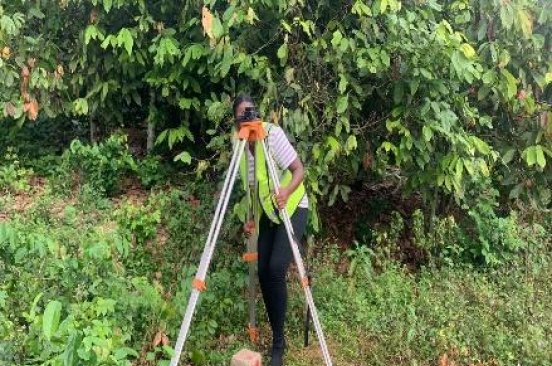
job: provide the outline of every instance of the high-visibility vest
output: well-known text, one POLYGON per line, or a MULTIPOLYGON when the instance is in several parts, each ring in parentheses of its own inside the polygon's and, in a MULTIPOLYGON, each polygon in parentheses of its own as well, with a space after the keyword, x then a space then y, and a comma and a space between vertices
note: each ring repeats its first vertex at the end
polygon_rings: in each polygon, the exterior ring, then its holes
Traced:
MULTIPOLYGON (((280 223, 279 210, 275 198, 273 194, 274 190, 273 183, 270 177, 267 164, 266 157, 264 153, 263 148, 260 142, 255 142, 255 148, 254 152, 255 160, 255 172, 257 183, 258 198, 262 208, 269 219, 275 223, 280 223)), ((305 194, 305 188, 302 182, 290 196, 287 203, 286 208, 287 213, 291 218, 305 194)), ((244 189, 247 190, 248 178, 248 174, 246 160, 246 156, 243 154, 240 162, 240 173, 244 189)), ((292 181, 292 174, 288 169, 283 174, 276 168, 280 178, 280 186, 285 187, 292 181)), ((264 138, 268 149, 268 138, 270 131, 274 125, 263 121, 263 126, 268 136, 264 138)), ((259 219, 258 205, 253 202, 254 215, 257 220, 259 219)))

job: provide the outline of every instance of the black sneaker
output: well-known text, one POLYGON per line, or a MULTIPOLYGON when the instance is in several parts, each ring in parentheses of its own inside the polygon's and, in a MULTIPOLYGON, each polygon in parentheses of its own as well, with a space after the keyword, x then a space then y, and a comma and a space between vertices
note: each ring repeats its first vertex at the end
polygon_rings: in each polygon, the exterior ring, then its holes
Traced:
POLYGON ((281 341, 283 342, 278 342, 272 346, 270 366, 283 366, 283 358, 285 350, 285 341, 281 341))

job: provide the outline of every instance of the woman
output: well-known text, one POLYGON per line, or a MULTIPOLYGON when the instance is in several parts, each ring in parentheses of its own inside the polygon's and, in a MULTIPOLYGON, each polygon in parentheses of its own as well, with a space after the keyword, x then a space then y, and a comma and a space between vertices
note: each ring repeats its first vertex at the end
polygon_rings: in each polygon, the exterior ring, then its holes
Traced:
MULTIPOLYGON (((256 174, 258 185, 260 206, 262 210, 259 222, 258 253, 258 275, 264 301, 272 331, 273 337, 270 366, 282 366, 285 346, 284 331, 284 326, 287 304, 287 295, 286 276, 288 268, 293 256, 285 228, 275 211, 274 203, 280 210, 285 207, 290 216, 298 245, 305 231, 308 215, 308 202, 303 183, 304 169, 296 151, 290 143, 282 129, 274 124, 264 123, 267 136, 265 140, 271 158, 279 169, 284 171, 279 192, 276 196, 264 194, 269 188, 266 164, 258 163, 266 158, 261 148, 252 143, 247 150, 248 161, 252 162, 254 156, 256 160, 256 167, 249 163, 248 181, 253 182, 256 174)), ((235 119, 239 122, 247 108, 255 108, 253 100, 248 96, 241 96, 236 99, 233 106, 235 119)), ((244 225, 245 235, 251 235, 255 225, 253 220, 244 225)), ((240 127, 236 121, 236 129, 240 127)))

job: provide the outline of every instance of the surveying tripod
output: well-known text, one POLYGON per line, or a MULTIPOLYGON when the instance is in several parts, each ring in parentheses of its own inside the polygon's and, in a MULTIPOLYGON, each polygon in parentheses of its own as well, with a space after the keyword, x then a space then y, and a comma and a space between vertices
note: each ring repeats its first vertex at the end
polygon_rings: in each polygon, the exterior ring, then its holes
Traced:
MULTIPOLYGON (((253 121, 241 123, 238 134, 238 142, 234 147, 232 156, 210 229, 196 275, 192 282, 192 289, 175 347, 174 353, 169 366, 177 366, 186 340, 200 293, 206 290, 205 278, 215 249, 216 243, 240 165, 241 158, 249 142, 260 143, 266 158, 270 178, 273 182, 274 194, 279 194, 279 178, 273 161, 270 156, 265 142, 266 132, 261 121, 257 119, 253 121)), ((284 224, 305 296, 309 311, 320 345, 324 361, 326 366, 332 366, 332 363, 314 302, 309 282, 299 248, 294 235, 290 218, 284 207, 280 212, 280 217, 284 224)), ((250 324, 250 330, 254 329, 255 323, 250 324)), ((249 243, 248 251, 253 249, 249 243)), ((245 169, 248 177, 249 169, 245 169)), ((250 263, 250 272, 253 267, 250 263)), ((250 318, 252 314, 250 305, 250 318)), ((250 284, 250 295, 252 290, 250 284)), ((255 254, 250 252, 249 255, 255 254)))

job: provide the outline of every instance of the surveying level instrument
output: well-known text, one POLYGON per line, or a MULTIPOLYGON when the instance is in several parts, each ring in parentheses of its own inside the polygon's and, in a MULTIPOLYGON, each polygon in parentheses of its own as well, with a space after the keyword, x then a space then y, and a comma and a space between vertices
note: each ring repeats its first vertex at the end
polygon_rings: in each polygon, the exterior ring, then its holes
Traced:
MULTIPOLYGON (((238 143, 234 146, 232 156, 208 235, 196 275, 192 282, 192 291, 188 302, 175 347, 175 351, 170 363, 171 366, 177 366, 189 331, 192 319, 200 293, 206 290, 205 278, 213 255, 220 230, 239 168, 241 159, 249 143, 261 144, 269 172, 269 176, 273 184, 274 194, 278 194, 280 185, 279 178, 273 161, 269 153, 265 140, 267 134, 258 115, 254 110, 246 110, 246 115, 239 122, 238 143)), ((314 302, 308 278, 298 245, 294 235, 293 229, 288 212, 284 208, 279 210, 281 220, 284 224, 308 307, 309 316, 312 320, 320 345, 324 361, 326 366, 332 366, 332 363, 314 302)), ((257 259, 256 246, 256 239, 253 235, 249 238, 247 248, 248 252, 244 255, 244 259, 249 263, 250 278, 249 291, 250 296, 249 303, 249 314, 250 318, 249 331, 252 341, 258 340, 258 333, 256 329, 255 308, 255 291, 253 283, 253 276, 255 272, 254 263, 257 259)), ((258 201, 258 197, 254 196, 252 202, 258 201)), ((248 216, 252 216, 250 210, 248 216)), ((247 185, 249 194, 249 185, 247 185)))

